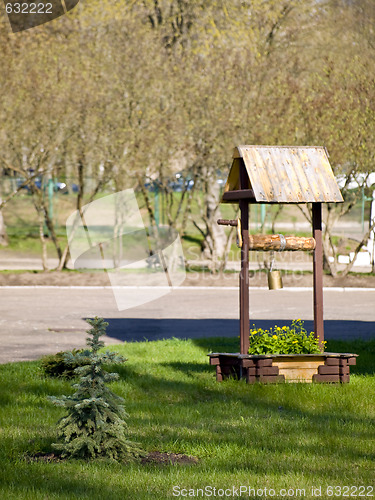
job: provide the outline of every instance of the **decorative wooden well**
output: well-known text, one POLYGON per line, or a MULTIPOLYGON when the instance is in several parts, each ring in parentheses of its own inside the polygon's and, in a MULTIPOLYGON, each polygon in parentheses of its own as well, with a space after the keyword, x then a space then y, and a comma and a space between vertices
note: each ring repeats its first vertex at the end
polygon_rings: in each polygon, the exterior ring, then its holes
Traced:
POLYGON ((322 207, 322 203, 342 203, 343 199, 332 171, 325 148, 312 146, 248 146, 239 146, 234 149, 233 160, 222 198, 222 203, 239 203, 240 211, 240 220, 219 220, 218 223, 224 225, 237 225, 241 249, 240 294, 240 353, 213 353, 209 355, 211 364, 216 366, 218 381, 230 376, 246 379, 248 383, 259 382, 299 381, 310 382, 349 382, 349 366, 356 363, 356 354, 323 353, 318 355, 269 355, 257 356, 248 354, 250 325, 249 314, 249 250, 275 250, 295 251, 300 250, 313 251, 313 293, 314 333, 323 351, 324 344, 323 293, 322 207), (312 203, 312 238, 277 235, 249 235, 249 205, 258 203, 279 204, 291 204, 312 203))

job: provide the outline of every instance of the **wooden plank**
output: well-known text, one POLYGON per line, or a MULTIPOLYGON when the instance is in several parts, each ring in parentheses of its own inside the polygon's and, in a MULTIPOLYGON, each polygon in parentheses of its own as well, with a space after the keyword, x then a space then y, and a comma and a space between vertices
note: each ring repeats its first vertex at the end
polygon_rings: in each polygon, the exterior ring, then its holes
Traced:
POLYGON ((313 237, 315 239, 316 245, 314 252, 313 265, 313 293, 314 315, 314 335, 319 341, 319 346, 322 351, 324 350, 324 332, 323 309, 323 257, 322 234, 322 203, 312 203, 312 215, 313 237))
POLYGON ((272 366, 273 362, 272 358, 262 358, 264 359, 260 359, 256 360, 256 363, 257 367, 268 367, 272 366))
POLYGON ((247 368, 254 367, 256 366, 255 361, 251 359, 241 359, 240 362, 240 366, 244 367, 242 368, 247 368))
POLYGON ((220 361, 219 357, 210 357, 209 361, 210 365, 219 365, 220 363, 220 361))
POLYGON ((234 159, 238 159, 242 158, 242 156, 240 152, 239 147, 235 147, 233 150, 233 153, 232 158, 234 159))
POLYGON ((233 160, 227 180, 224 188, 224 192, 235 190, 239 190, 239 168, 242 161, 242 159, 238 158, 233 160))
POLYGON ((297 359, 291 360, 287 357, 285 361, 282 359, 274 359, 273 364, 279 367, 279 373, 284 375, 286 381, 291 382, 298 382, 311 383, 313 375, 318 373, 318 367, 324 363, 324 357, 322 356, 317 358, 313 357, 300 357, 297 359))
POLYGON ((325 361, 325 364, 328 366, 338 366, 340 363, 340 359, 338 358, 327 357, 325 361))
POLYGON ((350 375, 344 375, 340 377, 340 382, 343 383, 349 383, 350 381, 350 375))
POLYGON ((323 375, 338 375, 339 373, 339 366, 331 366, 323 365, 318 367, 318 374, 323 375))
POLYGON ((342 375, 349 375, 350 373, 350 367, 348 366, 344 366, 346 367, 339 367, 339 374, 342 375))
POLYGON ((257 377, 254 375, 247 374, 246 381, 249 384, 253 384, 253 383, 257 382, 257 377))
POLYGON ((258 202, 280 201, 275 195, 273 185, 274 180, 277 184, 277 179, 270 177, 268 170, 268 158, 265 163, 262 158, 262 151, 260 151, 256 148, 245 149, 241 148, 241 152, 252 187, 256 198, 258 202))
POLYGON ((248 202, 246 203, 252 202, 256 202, 254 191, 251 189, 239 189, 241 190, 228 191, 223 193, 222 200, 225 201, 236 201, 245 200, 248 202))
POLYGON ((234 366, 239 364, 239 359, 236 357, 224 356, 220 356, 219 361, 220 359, 220 365, 223 366, 234 366))
POLYGON ((347 359, 347 361, 348 365, 352 366, 356 365, 356 357, 351 357, 347 359))
POLYGON ((223 376, 221 372, 221 369, 219 365, 217 365, 216 368, 216 378, 217 382, 222 382, 223 380, 223 376))
POLYGON ((224 375, 230 375, 231 373, 231 366, 223 365, 222 364, 220 365, 221 373, 224 375))
POLYGON ((264 366, 261 366, 257 367, 257 375, 271 375, 276 376, 274 375, 279 375, 279 368, 276 366, 269 366, 271 367, 264 366))
POLYGON ((313 359, 305 357, 302 357, 294 360, 288 360, 284 361, 283 359, 273 359, 273 365, 279 366, 279 369, 306 369, 304 368, 311 369, 316 369, 325 362, 323 356, 319 359, 313 359))
POLYGON ((340 376, 338 375, 326 375, 316 374, 314 375, 313 376, 313 382, 324 383, 336 383, 340 382, 340 376))
POLYGON ((317 374, 317 368, 291 368, 289 369, 279 369, 279 374, 283 375, 287 381, 311 382, 313 375, 317 374))
MULTIPOLYGON (((241 227, 243 243, 241 249, 241 269, 239 278, 240 282, 240 354, 248 354, 249 346, 249 334, 250 330, 249 311, 249 207, 248 200, 241 199, 239 205, 241 217, 241 227)), ((240 170, 240 188, 243 190, 247 190, 249 186, 249 180, 243 160, 241 161, 240 170)))

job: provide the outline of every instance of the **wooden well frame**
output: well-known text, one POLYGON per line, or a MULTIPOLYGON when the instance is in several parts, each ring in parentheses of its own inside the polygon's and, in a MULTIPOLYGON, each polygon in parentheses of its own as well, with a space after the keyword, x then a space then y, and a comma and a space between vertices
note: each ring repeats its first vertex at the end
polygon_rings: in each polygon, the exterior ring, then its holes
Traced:
MULTIPOLYGON (((249 232, 249 205, 258 203, 289 204, 312 203, 312 237, 314 241, 313 250, 313 299, 314 335, 318 339, 320 348, 324 351, 323 282, 322 208, 323 203, 341 203, 343 200, 329 163, 327 151, 323 147, 287 146, 282 147, 264 146, 239 146, 234 150, 232 166, 225 187, 222 199, 222 203, 238 203, 240 210, 239 238, 241 242, 241 268, 239 278, 240 342, 240 353, 235 354, 225 353, 210 353, 210 363, 216 366, 218 382, 228 376, 246 377, 247 382, 264 381, 286 381, 279 373, 276 356, 248 356, 249 344, 250 320, 249 258, 250 245, 249 232)), ((322 353, 316 372, 309 380, 303 377, 302 381, 331 382, 349 382, 349 366, 355 364, 356 355, 348 354, 322 353), (326 365, 330 368, 318 368, 326 365)), ((236 221, 218 220, 219 224, 237 225, 236 221)), ((311 362, 306 355, 295 355, 306 357, 305 362, 311 362)))

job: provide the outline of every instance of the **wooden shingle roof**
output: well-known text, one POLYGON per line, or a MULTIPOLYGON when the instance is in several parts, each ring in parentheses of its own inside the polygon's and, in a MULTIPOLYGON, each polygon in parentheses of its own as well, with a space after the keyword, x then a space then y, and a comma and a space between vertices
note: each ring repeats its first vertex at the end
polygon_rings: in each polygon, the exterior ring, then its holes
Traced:
POLYGON ((256 202, 263 203, 297 203, 320 202, 344 202, 335 178, 324 147, 306 146, 261 146, 245 145, 235 148, 230 172, 223 192, 240 190, 239 175, 241 162, 243 161, 249 178, 249 188, 253 190, 256 202))

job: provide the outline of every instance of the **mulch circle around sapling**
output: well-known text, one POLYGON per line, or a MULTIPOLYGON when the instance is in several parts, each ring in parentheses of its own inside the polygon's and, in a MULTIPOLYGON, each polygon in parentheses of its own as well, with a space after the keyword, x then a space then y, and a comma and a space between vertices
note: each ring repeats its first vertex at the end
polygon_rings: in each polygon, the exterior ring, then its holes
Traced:
MULTIPOLYGON (((198 463, 198 458, 193 456, 164 452, 154 451, 148 453, 140 459, 140 463, 143 465, 149 464, 168 465, 194 465, 198 463)), ((49 463, 64 462, 68 460, 67 458, 63 458, 59 455, 54 453, 47 453, 39 452, 31 455, 27 454, 25 456, 26 461, 31 462, 40 462, 49 463)))
POLYGON ((62 462, 67 460, 63 458, 59 455, 52 452, 50 453, 37 452, 39 453, 31 454, 25 454, 24 459, 28 462, 43 462, 47 463, 56 462, 62 462))
POLYGON ((141 458, 141 463, 144 464, 150 464, 150 463, 162 465, 192 465, 198 463, 198 458, 193 456, 183 455, 185 454, 179 454, 164 452, 155 451, 147 453, 147 455, 141 458))

